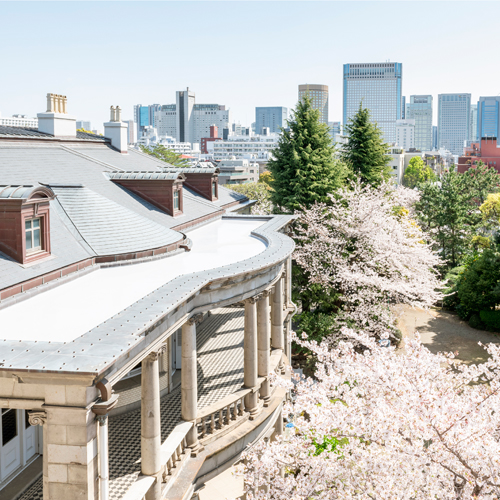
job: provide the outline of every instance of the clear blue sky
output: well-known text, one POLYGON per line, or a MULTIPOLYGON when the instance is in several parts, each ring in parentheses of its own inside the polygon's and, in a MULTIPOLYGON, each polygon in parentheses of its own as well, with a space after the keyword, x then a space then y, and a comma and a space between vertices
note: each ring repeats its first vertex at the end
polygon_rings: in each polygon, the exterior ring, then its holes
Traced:
POLYGON ((133 104, 175 103, 175 91, 189 87, 195 91, 197 103, 219 103, 231 108, 235 120, 247 125, 254 121, 255 106, 295 106, 299 83, 324 83, 330 87, 330 121, 340 120, 342 115, 342 67, 343 63, 396 61, 403 63, 403 94, 433 94, 436 102, 438 93, 470 92, 474 102, 481 95, 497 95, 500 91, 499 34, 500 2, 297 2, 186 2, 117 2, 0 2, 0 111, 4 117, 18 112, 32 116, 45 109, 47 91, 68 95, 69 114, 92 121, 94 128, 101 128, 111 104, 120 104, 125 118, 133 118, 133 104))

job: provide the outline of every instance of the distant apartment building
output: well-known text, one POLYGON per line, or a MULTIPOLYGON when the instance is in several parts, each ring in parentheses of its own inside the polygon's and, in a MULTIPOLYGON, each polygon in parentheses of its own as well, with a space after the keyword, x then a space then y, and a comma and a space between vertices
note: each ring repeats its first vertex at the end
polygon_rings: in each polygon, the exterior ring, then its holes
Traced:
POLYGON ((500 103, 500 96, 495 96, 493 97, 480 97, 477 106, 477 140, 489 138, 499 139, 500 117, 499 107, 500 103))
POLYGON ((210 137, 210 126, 215 125, 220 132, 225 128, 229 128, 231 116, 230 111, 226 109, 224 105, 214 104, 195 104, 195 93, 188 88, 184 91, 176 91, 176 104, 162 105, 157 112, 158 127, 157 125, 159 136, 165 135, 175 137, 178 142, 200 143, 202 138, 210 137))
POLYGON ((272 152, 278 145, 279 134, 271 134, 267 136, 230 136, 225 140, 208 143, 207 146, 208 152, 211 153, 216 160, 229 159, 233 157, 236 159, 247 158, 245 159, 267 160, 271 156, 272 152))
POLYGON ((242 184, 253 182, 258 182, 259 178, 259 164, 247 159, 225 159, 220 161, 217 165, 220 171, 219 176, 219 185, 242 184))
POLYGON ((129 144, 133 144, 137 142, 136 129, 135 124, 133 120, 124 120, 124 123, 126 123, 128 128, 127 133, 127 139, 129 144))
POLYGON ((415 119, 396 120, 396 145, 402 148, 406 151, 415 149, 415 119))
POLYGON ((15 114, 10 117, 1 117, 0 113, 0 125, 5 126, 23 127, 32 128, 38 128, 38 118, 29 118, 25 115, 19 114, 15 114))
POLYGON ((411 95, 409 101, 406 105, 406 119, 411 119, 415 121, 415 148, 424 151, 429 151, 433 149, 433 127, 432 123, 433 115, 433 99, 432 95, 411 95))
POLYGON ((369 110, 372 122, 376 123, 383 132, 384 140, 389 143, 395 142, 396 136, 396 120, 402 119, 402 63, 386 62, 384 63, 366 63, 344 64, 343 71, 343 122, 344 128, 359 109, 360 104, 369 110))
MULTIPOLYGON (((307 94, 312 102, 312 108, 320 110, 320 121, 323 123, 328 124, 329 90, 327 85, 311 84, 299 84, 298 98, 300 102, 307 94)), ((260 133, 258 129, 256 133, 260 133)))
POLYGON ((77 119, 76 124, 77 129, 83 129, 89 131, 93 130, 92 129, 91 122, 89 121, 78 121, 77 119))
POLYGON ((478 113, 478 105, 476 104, 471 104, 470 120, 469 133, 469 141, 477 141, 478 139, 477 119, 478 113))
POLYGON ((288 111, 286 107, 255 107, 255 130, 257 134, 262 134, 262 127, 268 127, 272 133, 280 133, 282 128, 286 127, 286 122, 288 115, 288 111))
POLYGON ((457 171, 463 173, 480 162, 496 169, 497 173, 500 173, 500 142, 495 138, 484 138, 470 144, 470 146, 464 148, 463 154, 458 159, 457 171))
POLYGON ((404 160, 405 158, 404 149, 396 145, 390 145, 388 151, 389 161, 388 165, 390 169, 395 181, 398 185, 402 184, 404 173, 404 160))
POLYGON ((447 149, 454 155, 461 155, 463 151, 465 141, 469 139, 470 116, 471 94, 463 93, 465 94, 438 94, 438 149, 447 149))
POLYGON ((207 147, 207 143, 221 140, 223 139, 218 136, 218 131, 217 126, 213 125, 211 126, 210 127, 210 136, 208 137, 201 138, 201 140, 200 149, 202 154, 207 154, 208 152, 207 147))

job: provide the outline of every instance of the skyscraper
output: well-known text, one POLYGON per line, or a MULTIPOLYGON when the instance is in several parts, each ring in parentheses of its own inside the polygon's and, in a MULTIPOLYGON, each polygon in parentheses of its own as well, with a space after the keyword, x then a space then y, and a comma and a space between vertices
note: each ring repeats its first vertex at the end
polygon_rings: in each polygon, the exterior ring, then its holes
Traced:
POLYGON ((444 148, 448 150, 454 155, 461 155, 463 152, 464 144, 469 138, 471 94, 438 94, 438 149, 444 148))
POLYGON ((478 111, 478 105, 476 104, 471 104, 470 120, 469 131, 469 141, 477 141, 478 139, 477 121, 478 111))
POLYGON ((312 84, 304 84, 299 86, 298 98, 300 102, 307 94, 311 98, 312 102, 312 108, 320 110, 320 122, 328 124, 328 113, 329 101, 328 86, 324 85, 312 84))
POLYGON ((256 111, 255 128, 256 134, 261 134, 262 128, 264 127, 268 127, 271 133, 280 133, 282 128, 286 127, 286 122, 288 115, 288 111, 286 107, 256 107, 256 111))
POLYGON ((402 63, 387 62, 385 63, 366 63, 344 64, 343 73, 343 123, 344 127, 359 109, 360 104, 370 111, 371 120, 379 126, 384 135, 384 140, 388 142, 394 142, 396 121, 402 117, 402 63))
POLYGON ((401 115, 401 119, 406 119, 406 97, 404 96, 402 96, 402 100, 401 115))
POLYGON ((429 151, 433 149, 432 132, 432 109, 433 99, 432 95, 411 95, 409 103, 406 106, 406 118, 415 120, 415 148, 424 151, 429 151))
POLYGON ((134 121, 136 125, 136 134, 137 139, 141 138, 143 131, 146 126, 150 126, 157 127, 157 113, 161 107, 159 104, 148 105, 144 106, 141 104, 137 104, 139 105, 134 105, 134 121))
POLYGON ((499 106, 500 104, 500 96, 496 96, 494 97, 480 97, 477 106, 477 139, 479 140, 483 138, 499 138, 500 118, 499 106))

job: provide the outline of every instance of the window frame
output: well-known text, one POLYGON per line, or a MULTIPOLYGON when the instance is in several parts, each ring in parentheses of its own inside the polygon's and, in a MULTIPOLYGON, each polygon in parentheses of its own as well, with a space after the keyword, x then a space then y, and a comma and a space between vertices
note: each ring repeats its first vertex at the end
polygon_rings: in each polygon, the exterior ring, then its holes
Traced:
POLYGON ((45 251, 44 250, 43 225, 43 217, 37 216, 30 218, 26 218, 24 221, 25 226, 24 228, 25 246, 26 255, 30 255, 45 251), (35 247, 34 244, 35 238, 34 236, 36 230, 39 234, 39 245, 35 247), (31 233, 31 247, 28 249, 27 240, 28 233, 31 233), (33 222, 38 221, 38 227, 34 227, 33 222), (31 227, 27 228, 27 223, 30 223, 31 227))

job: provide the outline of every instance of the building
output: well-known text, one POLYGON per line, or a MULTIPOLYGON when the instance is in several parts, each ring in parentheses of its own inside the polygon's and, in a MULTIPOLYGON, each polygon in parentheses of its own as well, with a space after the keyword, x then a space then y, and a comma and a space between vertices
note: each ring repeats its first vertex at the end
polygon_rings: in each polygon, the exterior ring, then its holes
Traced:
POLYGON ((340 141, 341 131, 341 122, 328 122, 329 130, 332 141, 336 143, 340 141))
POLYGON ((454 155, 462 155, 464 144, 469 138, 470 114, 471 94, 438 94, 438 149, 447 149, 454 155))
POLYGON ((482 139, 464 148, 463 155, 458 158, 457 172, 463 173, 480 162, 496 169, 500 174, 500 144, 496 138, 482 138, 482 139))
POLYGON ((488 138, 492 138, 496 139, 499 138, 500 116, 499 108, 500 100, 500 96, 495 96, 493 97, 480 97, 477 106, 477 135, 478 139, 488 138))
POLYGON ((438 148, 438 127, 436 126, 432 126, 432 150, 437 150, 438 148))
POLYGON ((272 133, 281 133, 281 129, 287 126, 288 111, 286 107, 256 107, 255 114, 255 130, 257 134, 262 134, 262 127, 268 127, 272 133))
POLYGON ((137 142, 136 129, 135 125, 133 120, 125 120, 124 123, 126 123, 128 128, 127 132, 128 134, 128 139, 127 139, 129 144, 133 144, 137 142))
POLYGON ((368 63, 344 64, 343 71, 343 124, 345 128, 349 121, 358 112, 360 104, 369 110, 371 119, 383 132, 384 140, 388 143, 393 143, 396 139, 395 125, 397 120, 402 118, 402 63, 384 62, 386 63, 368 63))
POLYGON ((28 118, 26 115, 16 114, 11 117, 1 117, 0 113, 0 126, 12 126, 32 128, 38 128, 38 118, 28 118))
MULTIPOLYGON (((308 84, 299 84, 298 96, 299 102, 307 95, 311 98, 313 109, 318 109, 320 112, 320 122, 328 124, 329 95, 328 89, 328 85, 308 84)), ((257 132, 260 133, 260 132, 257 128, 257 132)))
MULTIPOLYGON (((401 113, 401 119, 405 119, 406 117, 406 97, 404 96, 402 96, 402 100, 401 113)), ((410 116, 409 118, 411 118, 410 116)))
POLYGON ((407 119, 405 120, 396 120, 396 144, 400 147, 407 151, 415 149, 415 119, 407 119))
POLYGON ((389 146, 389 151, 388 155, 390 158, 388 165, 391 169, 392 175, 394 176, 394 180, 398 185, 402 185, 405 168, 404 163, 405 158, 404 149, 396 145, 389 146))
POLYGON ((433 119, 433 99, 432 95, 411 95, 409 101, 406 105, 406 118, 415 120, 415 148, 424 151, 429 151, 433 149, 433 131, 432 127, 433 119))
POLYGON ((471 104, 470 122, 469 131, 469 141, 477 141, 478 139, 478 119, 477 121, 478 113, 478 105, 476 104, 471 104))
POLYGON ((246 159, 225 159, 218 162, 216 166, 220 169, 219 180, 220 185, 241 184, 252 182, 258 182, 259 178, 259 163, 246 159))
POLYGON ((76 124, 77 129, 83 129, 87 131, 91 131, 92 129, 91 122, 89 121, 78 121, 77 119, 76 124))
POLYGON ((271 134, 267 136, 229 136, 227 140, 212 142, 207 144, 207 149, 209 153, 213 154, 214 159, 219 160, 234 158, 239 159, 268 160, 272 154, 272 150, 278 146, 279 136, 276 134, 271 134))
POLYGON ((218 137, 218 131, 217 126, 213 125, 211 126, 210 127, 210 136, 208 137, 201 138, 201 145, 200 149, 202 154, 208 154, 207 145, 208 142, 219 141, 217 140, 222 140, 222 138, 218 137))
POLYGON ((286 234, 292 216, 244 216, 252 203, 245 197, 220 185, 218 168, 176 168, 127 147, 127 129, 115 107, 101 137, 76 131, 76 120, 66 112, 66 98, 49 93, 49 111, 38 114, 39 129, 0 126, 0 348, 0 395, 2 408, 0 422, 0 498, 60 500, 88 499, 167 500, 196 496, 204 482, 237 461, 244 450, 261 440, 275 437, 283 431, 282 407, 288 392, 279 385, 270 387, 270 377, 290 377, 290 321, 296 309, 291 300, 291 259, 294 243, 286 234), (15 475, 17 490, 7 494, 2 490, 15 475))

